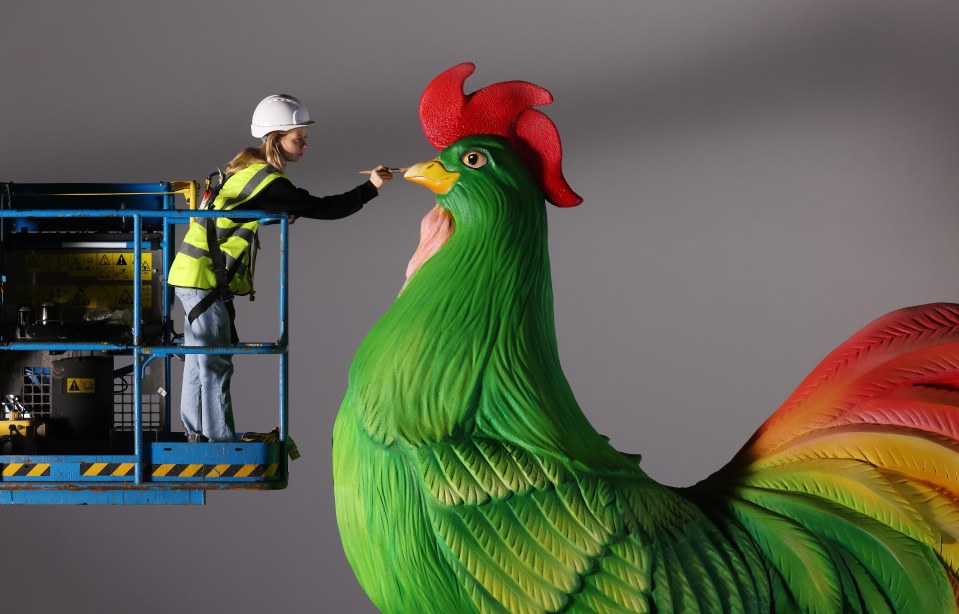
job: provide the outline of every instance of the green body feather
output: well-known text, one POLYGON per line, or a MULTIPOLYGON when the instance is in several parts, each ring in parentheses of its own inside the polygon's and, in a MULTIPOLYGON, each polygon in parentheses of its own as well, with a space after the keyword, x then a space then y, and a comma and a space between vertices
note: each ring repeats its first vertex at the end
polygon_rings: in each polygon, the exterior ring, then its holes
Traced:
MULTIPOLYGON (((349 384, 334 430, 334 476, 337 516, 345 551, 359 581, 376 606, 386 612, 645 612, 892 611, 945 612, 953 608, 949 583, 933 549, 823 497, 788 496, 719 481, 681 492, 650 481, 633 457, 617 452, 592 428, 576 402, 560 366, 555 337, 544 198, 506 142, 494 137, 469 137, 444 150, 439 159, 448 170, 462 173, 458 182, 437 201, 451 213, 456 227, 448 242, 413 275, 397 299, 360 345, 350 371, 349 384), (482 169, 467 168, 460 160, 467 150, 481 150, 490 160, 482 169)), ((914 535, 923 531, 901 516, 900 505, 888 515, 914 535)), ((871 498, 882 486, 868 483, 860 489, 871 498)))

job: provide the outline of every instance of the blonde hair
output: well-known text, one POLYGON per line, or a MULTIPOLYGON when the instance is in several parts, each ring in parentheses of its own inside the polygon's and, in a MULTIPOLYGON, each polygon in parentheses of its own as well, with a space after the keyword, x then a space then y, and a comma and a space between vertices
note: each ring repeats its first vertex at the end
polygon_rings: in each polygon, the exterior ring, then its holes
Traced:
POLYGON ((266 163, 276 168, 280 172, 284 171, 287 161, 280 150, 279 141, 289 131, 275 131, 267 134, 259 147, 248 147, 237 154, 227 165, 225 174, 233 174, 251 165, 266 163))

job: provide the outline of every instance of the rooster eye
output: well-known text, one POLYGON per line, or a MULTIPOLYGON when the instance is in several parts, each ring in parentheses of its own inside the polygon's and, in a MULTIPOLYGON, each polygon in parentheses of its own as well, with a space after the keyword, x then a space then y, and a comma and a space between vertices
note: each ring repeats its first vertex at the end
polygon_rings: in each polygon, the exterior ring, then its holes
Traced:
POLYGON ((474 169, 482 167, 487 163, 488 159, 486 155, 478 151, 472 150, 463 155, 462 162, 469 167, 474 169))

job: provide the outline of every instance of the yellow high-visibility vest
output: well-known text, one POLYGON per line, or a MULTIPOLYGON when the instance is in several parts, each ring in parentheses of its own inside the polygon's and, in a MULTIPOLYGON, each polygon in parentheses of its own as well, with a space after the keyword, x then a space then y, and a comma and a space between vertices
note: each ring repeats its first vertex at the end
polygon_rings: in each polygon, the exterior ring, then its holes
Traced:
MULTIPOLYGON (((227 271, 235 268, 236 272, 230 284, 230 290, 237 295, 244 295, 253 293, 253 263, 256 238, 259 221, 254 219, 243 220, 239 219, 216 218, 216 233, 227 271)), ((198 218, 191 223, 170 269, 168 279, 169 285, 202 289, 212 289, 217 286, 207 243, 207 232, 203 218, 198 218)), ((228 177, 212 205, 212 209, 227 211, 253 198, 272 182, 285 176, 268 164, 262 163, 249 166, 228 177)))

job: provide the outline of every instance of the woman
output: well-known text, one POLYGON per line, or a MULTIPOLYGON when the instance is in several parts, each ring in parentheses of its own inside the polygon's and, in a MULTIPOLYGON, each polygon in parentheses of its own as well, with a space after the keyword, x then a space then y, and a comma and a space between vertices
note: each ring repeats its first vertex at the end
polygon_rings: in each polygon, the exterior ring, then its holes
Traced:
MULTIPOLYGON (((228 163, 219 191, 212 195, 209 207, 222 210, 263 210, 288 214, 290 218, 339 219, 359 211, 393 175, 383 166, 374 167, 369 180, 346 193, 324 197, 316 197, 293 185, 283 172, 288 163, 299 161, 307 148, 307 130, 313 123, 305 106, 295 97, 282 94, 266 97, 254 110, 251 126, 252 135, 262 140, 261 146, 244 149, 228 163)), ((232 295, 254 295, 253 282, 258 220, 218 218, 197 218, 190 226, 171 267, 168 278, 185 310, 185 346, 227 346, 238 341, 233 323, 232 295)), ((186 354, 180 410, 187 441, 235 441, 230 385, 233 367, 231 354, 186 354)))

